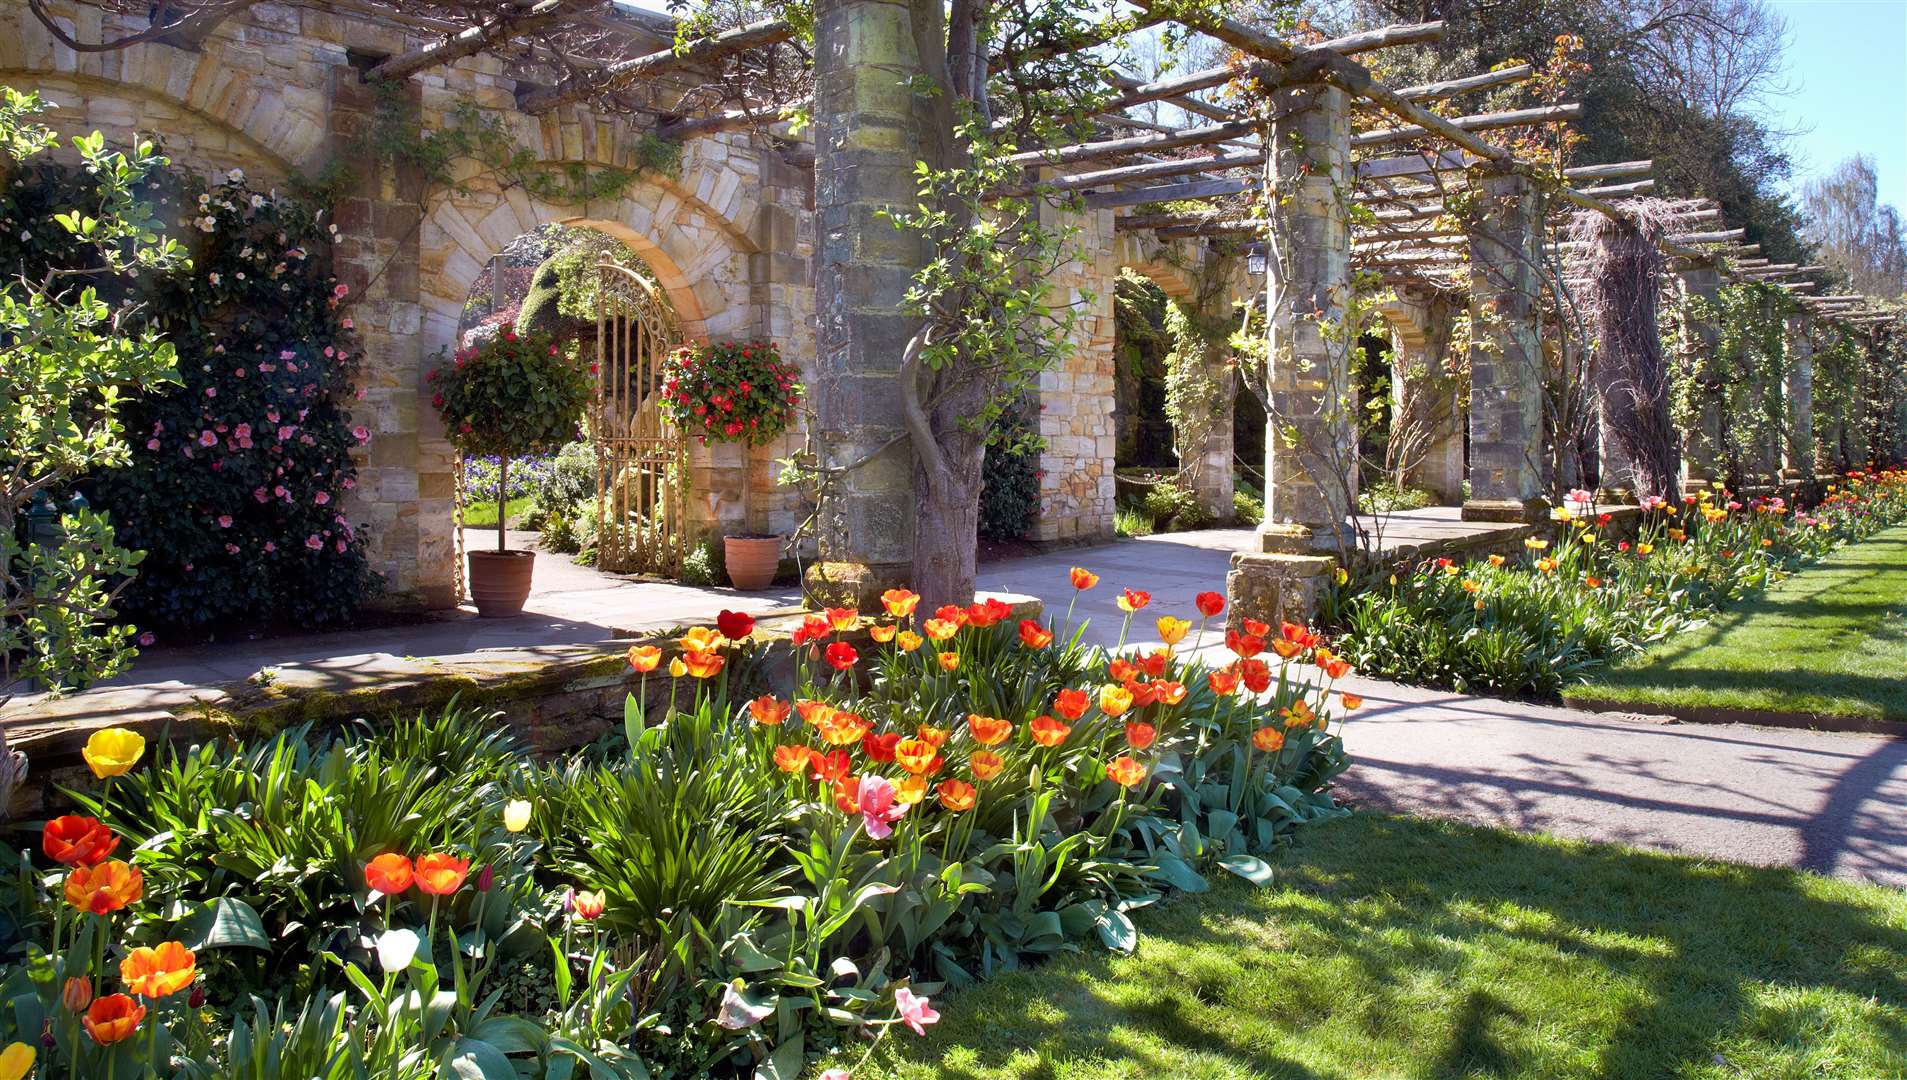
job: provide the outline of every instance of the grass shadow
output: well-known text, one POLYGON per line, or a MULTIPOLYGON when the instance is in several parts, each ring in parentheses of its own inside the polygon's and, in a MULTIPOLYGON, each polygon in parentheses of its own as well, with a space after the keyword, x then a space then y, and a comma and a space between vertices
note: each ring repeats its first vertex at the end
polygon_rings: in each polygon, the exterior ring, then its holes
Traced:
POLYGON ((1264 891, 1233 883, 1140 915, 1141 945, 1135 956, 1079 955, 999 978, 945 999, 943 1025, 886 1062, 896 1076, 965 1078, 1262 1077, 1295 1078, 1410 1076, 1624 1078, 1666 1076, 1907 1075, 1907 894, 1781 870, 1742 867, 1413 819, 1362 814, 1312 831, 1279 865, 1279 883, 1264 891))

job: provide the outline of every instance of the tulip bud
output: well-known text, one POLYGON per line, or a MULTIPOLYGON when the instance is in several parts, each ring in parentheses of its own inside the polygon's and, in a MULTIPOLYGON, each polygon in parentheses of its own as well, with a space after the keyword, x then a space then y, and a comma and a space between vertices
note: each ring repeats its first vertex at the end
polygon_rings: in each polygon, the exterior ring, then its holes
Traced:
POLYGON ((50 1050, 57 1047, 58 1041, 53 1031, 51 1019, 49 1018, 43 1021, 43 1031, 40 1040, 42 1046, 50 1050))
POLYGON ((481 892, 488 892, 492 886, 494 874, 492 865, 485 865, 480 871, 477 877, 477 889, 481 892))
POLYGON ((206 1001, 206 993, 202 984, 194 984, 188 998, 189 1007, 196 1010, 203 1007, 206 1001))
POLYGON ((94 997, 93 987, 89 977, 80 976, 67 979, 62 992, 62 1001, 66 1008, 75 1012, 81 1012, 87 1009, 94 997))

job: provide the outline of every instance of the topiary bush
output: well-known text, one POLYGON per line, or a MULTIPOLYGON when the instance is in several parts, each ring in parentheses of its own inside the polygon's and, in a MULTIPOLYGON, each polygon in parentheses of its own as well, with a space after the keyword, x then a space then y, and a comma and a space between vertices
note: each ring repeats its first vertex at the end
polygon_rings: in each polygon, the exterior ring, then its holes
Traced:
POLYGON ((1030 532, 1036 520, 1039 508, 1040 454, 1041 445, 1034 422, 1024 407, 1016 406, 1002 411, 985 454, 977 534, 984 539, 1003 540, 1023 538, 1030 532))
MULTIPOLYGON (((377 586, 359 529, 342 509, 356 476, 351 451, 371 438, 347 416, 359 351, 342 308, 348 290, 332 275, 329 225, 322 210, 300 200, 254 189, 236 169, 213 184, 175 169, 150 173, 137 191, 192 252, 192 266, 160 274, 111 276, 61 229, 7 227, 0 258, 9 268, 52 267, 89 271, 72 282, 137 304, 128 333, 151 327, 177 351, 177 386, 126 402, 123 413, 133 459, 89 479, 90 497, 111 517, 121 544, 147 552, 136 579, 121 599, 120 614, 145 627, 193 629, 284 624, 310 628, 347 621, 377 586)), ((18 170, 0 197, 0 219, 36 222, 51 205, 88 205, 98 189, 93 176, 54 163, 18 170)))

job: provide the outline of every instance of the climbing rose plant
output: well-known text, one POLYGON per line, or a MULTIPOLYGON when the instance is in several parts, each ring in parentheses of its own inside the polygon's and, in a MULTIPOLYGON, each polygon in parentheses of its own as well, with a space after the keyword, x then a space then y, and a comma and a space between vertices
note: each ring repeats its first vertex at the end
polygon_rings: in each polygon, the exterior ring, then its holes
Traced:
POLYGON ((680 429, 708 441, 743 443, 752 446, 764 445, 786 431, 804 392, 794 367, 783 362, 774 342, 686 344, 673 352, 663 366, 662 413, 680 429))

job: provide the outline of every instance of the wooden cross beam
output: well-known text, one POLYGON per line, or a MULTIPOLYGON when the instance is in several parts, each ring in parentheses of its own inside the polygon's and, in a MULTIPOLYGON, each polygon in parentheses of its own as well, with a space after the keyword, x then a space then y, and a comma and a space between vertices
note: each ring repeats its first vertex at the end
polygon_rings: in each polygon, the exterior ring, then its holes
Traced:
POLYGON ((584 8, 598 5, 601 0, 542 0, 518 14, 502 16, 482 25, 469 27, 423 47, 388 58, 366 71, 362 77, 366 81, 404 79, 417 72, 482 52, 510 38, 555 26, 571 18, 584 8))
MULTIPOLYGON (((1566 104, 1450 118, 1446 122, 1468 132, 1574 120, 1583 116, 1584 108, 1579 102, 1566 104)), ((1434 133, 1421 125, 1409 125, 1360 133, 1352 137, 1350 143, 1353 149, 1387 145, 1431 137, 1434 133)))
POLYGON ((665 72, 712 62, 750 49, 779 43, 794 37, 795 29, 785 21, 770 19, 756 22, 695 41, 678 49, 666 49, 610 64, 597 75, 572 75, 553 87, 535 89, 519 94, 518 105, 522 111, 537 114, 627 85, 637 80, 665 72))

